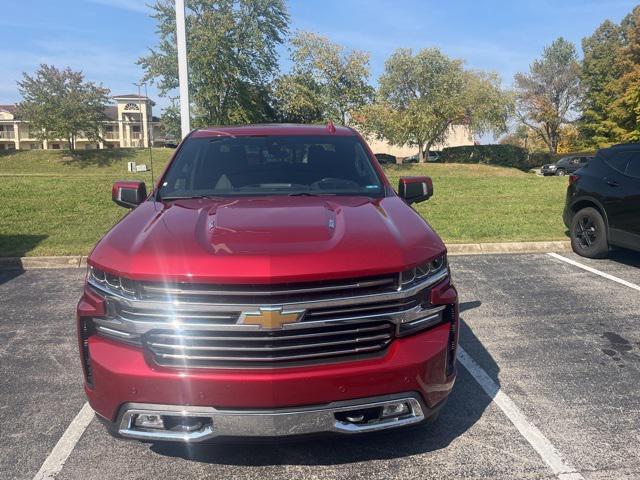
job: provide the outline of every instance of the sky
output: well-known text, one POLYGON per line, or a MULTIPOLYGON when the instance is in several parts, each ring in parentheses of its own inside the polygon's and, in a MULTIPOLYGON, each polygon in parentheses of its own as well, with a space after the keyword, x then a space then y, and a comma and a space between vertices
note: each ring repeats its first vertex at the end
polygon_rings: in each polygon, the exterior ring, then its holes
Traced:
MULTIPOLYGON (((510 86, 515 72, 524 71, 546 46, 560 35, 575 43, 579 50, 580 40, 607 18, 619 22, 633 7, 636 2, 620 0, 452 0, 288 0, 292 30, 307 30, 322 34, 350 49, 370 51, 373 85, 384 69, 384 62, 396 48, 407 47, 417 50, 427 47, 438 47, 450 56, 465 60, 467 67, 495 71, 501 76, 504 86, 510 86)), ((22 78, 22 72, 32 73, 42 63, 82 70, 88 79, 111 89, 112 95, 135 93, 143 71, 134 63, 156 43, 155 24, 146 5, 154 0, 1 0, 0 30, 3 40, 0 44, 0 104, 20 101, 16 82, 22 78)), ((157 102, 156 115, 168 102, 158 96, 156 89, 151 86, 148 95, 157 102)), ((286 70, 289 65, 287 48, 283 46, 280 50, 282 68, 286 70)))

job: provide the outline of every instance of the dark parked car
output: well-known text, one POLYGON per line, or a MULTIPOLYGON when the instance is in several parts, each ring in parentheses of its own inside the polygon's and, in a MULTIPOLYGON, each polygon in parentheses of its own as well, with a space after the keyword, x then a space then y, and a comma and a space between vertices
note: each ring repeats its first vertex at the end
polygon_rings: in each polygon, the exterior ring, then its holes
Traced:
POLYGON ((570 176, 563 219, 570 232, 572 247, 577 254, 592 258, 601 258, 606 256, 611 245, 640 251, 640 144, 625 144, 599 150, 594 159, 585 166, 570 176))
POLYGON ((555 163, 551 164, 546 164, 542 166, 541 171, 542 175, 547 176, 557 175, 558 176, 563 176, 572 173, 586 165, 594 157, 588 156, 568 156, 562 158, 555 163))
POLYGON ((396 164, 397 160, 395 156, 390 154, 380 153, 376 153, 375 156, 377 160, 380 164, 396 164))

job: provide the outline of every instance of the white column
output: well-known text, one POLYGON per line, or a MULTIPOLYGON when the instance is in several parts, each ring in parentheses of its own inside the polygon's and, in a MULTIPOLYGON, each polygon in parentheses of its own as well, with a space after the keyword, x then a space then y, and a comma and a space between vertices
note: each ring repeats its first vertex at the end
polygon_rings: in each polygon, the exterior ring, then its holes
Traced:
POLYGON ((19 127, 17 122, 14 122, 13 126, 14 128, 14 138, 15 146, 16 150, 20 149, 20 144, 19 127))
POLYGON ((119 119, 118 122, 119 141, 121 149, 122 148, 126 146, 125 145, 124 140, 125 142, 123 124, 122 119, 119 119))
POLYGON ((145 148, 149 146, 148 123, 147 109, 147 105, 145 104, 142 109, 141 113, 142 117, 142 127, 143 145, 145 148))

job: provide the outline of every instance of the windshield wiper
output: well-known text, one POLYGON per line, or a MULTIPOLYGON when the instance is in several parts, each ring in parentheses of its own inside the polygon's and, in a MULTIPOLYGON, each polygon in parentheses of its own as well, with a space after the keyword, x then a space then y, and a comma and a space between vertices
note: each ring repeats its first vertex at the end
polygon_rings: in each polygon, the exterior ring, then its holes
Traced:
POLYGON ((306 192, 294 192, 296 193, 291 193, 287 195, 289 196, 319 196, 318 194, 306 192))

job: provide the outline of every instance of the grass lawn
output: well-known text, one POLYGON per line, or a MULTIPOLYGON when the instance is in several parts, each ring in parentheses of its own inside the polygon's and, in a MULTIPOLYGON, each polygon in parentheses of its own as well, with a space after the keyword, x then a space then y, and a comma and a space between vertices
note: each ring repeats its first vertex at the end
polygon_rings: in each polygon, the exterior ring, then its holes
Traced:
MULTIPOLYGON (((151 173, 126 173, 126 162, 132 161, 149 165, 148 151, 144 150, 82 151, 75 158, 62 151, 23 151, 0 154, 0 256, 23 256, 87 254, 95 243, 127 211, 110 202, 111 183, 117 179, 141 179, 150 184, 151 173)), ((544 178, 513 169, 480 165, 437 164, 389 166, 385 170, 393 184, 403 175, 430 175, 434 182, 435 195, 430 201, 417 205, 418 210, 448 243, 554 240, 566 238, 561 218, 567 179, 554 177, 544 178)), ((173 151, 168 149, 154 149, 154 171, 159 174, 173 151)))

